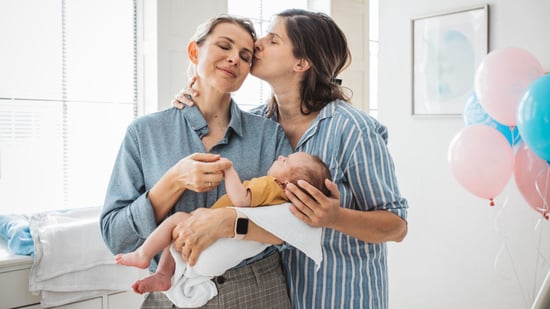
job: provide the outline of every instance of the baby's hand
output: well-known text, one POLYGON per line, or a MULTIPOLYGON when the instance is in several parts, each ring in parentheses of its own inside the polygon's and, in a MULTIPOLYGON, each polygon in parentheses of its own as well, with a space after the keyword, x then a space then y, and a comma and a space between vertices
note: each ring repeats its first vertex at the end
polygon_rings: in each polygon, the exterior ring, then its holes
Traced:
POLYGON ((230 168, 233 168, 232 161, 226 158, 222 157, 221 156, 219 160, 217 161, 222 162, 224 162, 222 163, 226 162, 230 163, 230 165, 226 170, 230 168))

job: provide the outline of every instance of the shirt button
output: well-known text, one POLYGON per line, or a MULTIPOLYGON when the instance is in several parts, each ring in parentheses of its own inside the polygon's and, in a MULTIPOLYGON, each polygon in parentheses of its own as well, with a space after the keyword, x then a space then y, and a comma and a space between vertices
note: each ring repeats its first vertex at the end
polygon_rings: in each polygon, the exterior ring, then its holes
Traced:
POLYGON ((218 284, 223 284, 226 280, 227 279, 223 276, 220 276, 216 277, 216 280, 218 284))

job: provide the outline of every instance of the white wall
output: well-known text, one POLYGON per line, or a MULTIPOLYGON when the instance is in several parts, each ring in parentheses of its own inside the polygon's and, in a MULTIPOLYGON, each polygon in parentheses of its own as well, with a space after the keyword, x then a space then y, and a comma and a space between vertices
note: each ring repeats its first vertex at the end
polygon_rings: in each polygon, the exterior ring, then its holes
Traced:
POLYGON ((369 43, 368 0, 334 0, 330 2, 330 15, 335 21, 346 35, 352 57, 352 61, 350 65, 339 77, 342 81, 342 85, 352 91, 352 95, 351 102, 357 107, 364 110, 368 110, 369 86, 369 43))
MULTIPOLYGON (((461 117, 433 118, 414 118, 410 116, 411 92, 411 58, 410 19, 414 17, 484 4, 484 2, 447 0, 382 0, 380 6, 379 119, 389 127, 390 135, 389 145, 395 160, 401 189, 410 202, 408 236, 402 243, 390 245, 390 308, 461 308, 529 308, 541 283, 549 268, 550 254, 550 223, 530 209, 519 193, 512 179, 501 195, 495 199, 496 206, 490 208, 488 201, 475 197, 460 186, 451 174, 447 161, 447 152, 450 141, 464 126, 461 117)), ((550 0, 495 0, 490 2, 490 49, 515 46, 525 48, 538 58, 546 71, 550 71, 550 0)))

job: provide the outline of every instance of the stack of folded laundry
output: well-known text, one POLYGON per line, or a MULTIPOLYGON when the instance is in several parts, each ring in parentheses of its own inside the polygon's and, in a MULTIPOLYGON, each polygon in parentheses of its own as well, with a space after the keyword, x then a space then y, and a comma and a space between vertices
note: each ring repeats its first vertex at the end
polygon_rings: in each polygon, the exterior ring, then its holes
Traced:
MULTIPOLYGON (((3 229, 10 232, 5 234, 11 237, 15 254, 22 254, 35 255, 29 279, 29 289, 33 294, 41 296, 41 305, 45 307, 57 306, 117 291, 130 290, 132 282, 148 274, 145 270, 115 264, 113 255, 107 248, 102 239, 99 226, 100 207, 38 213, 28 217, 28 225, 21 217, 11 216, 11 221, 4 215, 4 221, 8 221, 3 229), (29 231, 32 238, 32 251, 29 247, 29 231)), ((7 239, 9 245, 11 239, 7 239)))

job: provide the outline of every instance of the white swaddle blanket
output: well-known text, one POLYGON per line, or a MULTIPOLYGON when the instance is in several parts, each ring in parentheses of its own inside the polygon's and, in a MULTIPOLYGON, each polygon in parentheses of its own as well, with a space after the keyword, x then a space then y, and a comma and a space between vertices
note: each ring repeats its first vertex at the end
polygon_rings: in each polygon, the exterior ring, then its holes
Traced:
MULTIPOLYGON (((255 256, 270 245, 254 241, 221 238, 202 252, 195 266, 189 268, 172 246, 170 251, 176 262, 176 269, 172 281, 172 287, 164 293, 176 306, 188 308, 199 307, 205 304, 212 298, 217 295, 217 290, 215 285, 210 279, 215 276, 221 275, 227 270, 237 265, 244 259, 255 256)), ((247 207, 235 208, 239 212, 245 214, 248 218, 259 226, 303 252, 315 262, 318 269, 322 260, 321 237, 322 229, 308 226, 293 215, 288 208, 290 204, 286 203, 279 205, 258 207, 252 208, 247 207)))

